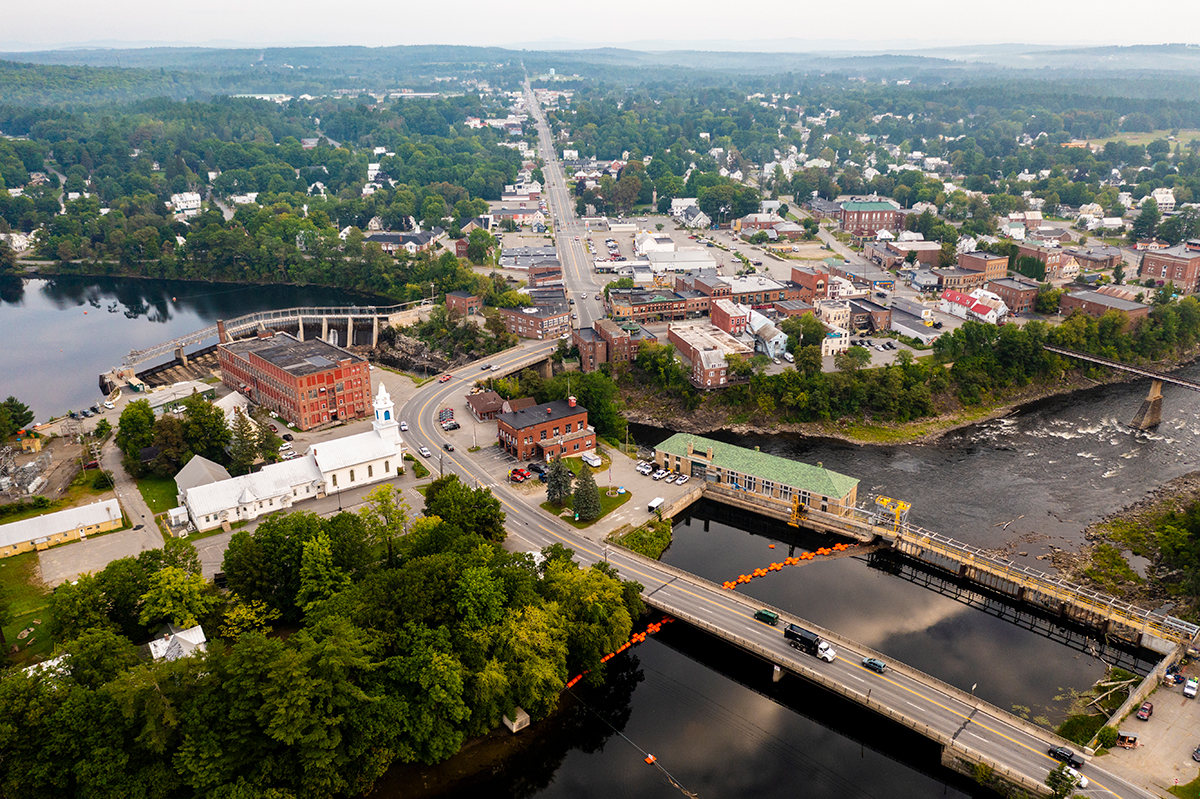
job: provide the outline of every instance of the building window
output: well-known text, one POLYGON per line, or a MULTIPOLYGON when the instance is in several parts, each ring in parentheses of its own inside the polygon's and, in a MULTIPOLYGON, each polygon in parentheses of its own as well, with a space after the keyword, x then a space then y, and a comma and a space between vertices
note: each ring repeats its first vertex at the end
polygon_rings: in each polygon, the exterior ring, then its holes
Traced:
POLYGON ((774 486, 773 482, 765 479, 762 482, 762 493, 769 496, 773 494, 774 486))
POLYGON ((384 468, 384 472, 390 474, 390 461, 386 460, 385 459, 384 468))
POLYGON ((544 441, 547 437, 547 431, 543 430, 540 433, 540 440, 544 441))
POLYGON ((756 476, 746 475, 744 479, 743 489, 748 492, 755 492, 757 489, 757 481, 756 476))
POLYGON ((332 478, 332 484, 334 488, 338 487, 337 475, 333 473, 332 478))

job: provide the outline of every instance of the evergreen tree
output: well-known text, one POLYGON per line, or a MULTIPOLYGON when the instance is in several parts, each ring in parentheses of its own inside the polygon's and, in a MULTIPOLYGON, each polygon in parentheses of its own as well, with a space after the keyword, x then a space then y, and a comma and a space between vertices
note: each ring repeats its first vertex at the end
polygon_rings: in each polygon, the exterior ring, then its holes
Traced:
POLYGON ((1152 197, 1146 199, 1137 218, 1133 222, 1130 233, 1130 241, 1134 242, 1155 237, 1161 218, 1161 214, 1157 202, 1152 197))
POLYGON ((239 408, 235 410, 235 417, 230 433, 230 469, 235 474, 244 474, 249 472, 259 452, 259 434, 251 420, 239 408))
POLYGON ((551 463, 547 474, 547 497, 548 501, 561 505, 565 503, 566 499, 571 495, 574 476, 564 461, 560 458, 551 463))
POLYGON ((574 492, 573 508, 580 521, 590 521, 599 517, 601 510, 599 491, 591 469, 585 466, 581 470, 574 492))
POLYGON ((321 602, 344 590, 351 582, 343 570, 334 565, 331 542, 326 532, 322 531, 304 543, 300 573, 300 586, 295 601, 306 613, 321 602))
POLYGON ((3 401, 3 405, 7 411, 9 416, 9 422, 14 430, 19 430, 25 428, 33 422, 34 418, 34 413, 29 409, 27 405, 21 402, 14 396, 10 396, 3 401))

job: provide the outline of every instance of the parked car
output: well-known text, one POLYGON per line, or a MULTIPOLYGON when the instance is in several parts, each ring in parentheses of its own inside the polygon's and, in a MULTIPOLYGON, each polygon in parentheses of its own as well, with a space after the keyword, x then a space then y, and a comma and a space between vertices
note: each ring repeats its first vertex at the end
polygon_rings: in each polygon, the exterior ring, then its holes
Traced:
POLYGON ((681 475, 676 481, 676 485, 682 485, 687 482, 691 478, 687 475, 681 475))
POLYGON ((1075 769, 1079 769, 1083 766, 1084 762, 1082 758, 1071 750, 1062 746, 1056 746, 1047 750, 1049 756, 1075 769))
POLYGON ((432 454, 428 448, 422 445, 418 449, 419 454, 427 458, 431 457, 432 454))
POLYGON ((287 442, 290 442, 294 440, 294 436, 290 433, 285 433, 282 435, 282 439, 287 442))
POLYGON ((282 454, 283 460, 290 460, 295 458, 299 455, 294 451, 287 451, 282 454))
POLYGON ((1149 719, 1153 713, 1153 703, 1148 701, 1143 703, 1136 713, 1137 718, 1144 721, 1149 719))
POLYGON ((1200 762, 1200 745, 1198 745, 1196 749, 1192 752, 1192 759, 1195 761, 1200 762))
POLYGON ((1195 699, 1197 693, 1197 688, 1200 687, 1200 680, 1194 677, 1189 677, 1186 682, 1183 691, 1183 695, 1187 698, 1195 699))
POLYGON ((538 462, 530 462, 527 467, 528 471, 534 472, 540 474, 545 474, 547 470, 545 464, 538 462))
POLYGON ((511 482, 516 483, 522 483, 526 480, 520 473, 515 470, 510 473, 509 478, 511 482))
POLYGON ((279 446, 279 451, 282 452, 292 449, 292 444, 286 441, 279 446))
POLYGON ((886 670, 886 664, 877 658, 869 657, 863 659, 862 664, 864 667, 883 675, 886 670))
POLYGON ((273 424, 269 424, 269 429, 273 432, 278 432, 278 430, 277 426, 273 424))
POLYGON ((666 477, 667 477, 668 473, 667 471, 660 469, 653 473, 652 479, 656 480, 661 480, 666 477))
POLYGON ((107 409, 114 409, 115 405, 110 401, 104 401, 103 406, 107 409))

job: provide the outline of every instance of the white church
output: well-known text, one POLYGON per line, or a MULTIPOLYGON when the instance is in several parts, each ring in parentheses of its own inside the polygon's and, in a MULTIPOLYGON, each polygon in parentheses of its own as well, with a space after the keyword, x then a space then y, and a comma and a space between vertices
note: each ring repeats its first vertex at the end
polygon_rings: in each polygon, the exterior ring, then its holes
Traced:
POLYGON ((176 476, 179 505, 185 510, 193 530, 200 532, 255 519, 264 514, 291 508, 296 503, 383 481, 397 475, 402 465, 403 445, 391 397, 381 382, 373 402, 374 414, 372 430, 312 445, 304 455, 278 463, 267 465, 257 472, 232 478, 222 466, 200 456, 193 457, 176 476))

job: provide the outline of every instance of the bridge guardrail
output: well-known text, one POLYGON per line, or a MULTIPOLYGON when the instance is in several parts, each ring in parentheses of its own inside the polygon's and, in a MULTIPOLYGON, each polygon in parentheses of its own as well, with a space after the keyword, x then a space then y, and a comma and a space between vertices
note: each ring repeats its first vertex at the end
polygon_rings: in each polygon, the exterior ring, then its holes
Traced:
MULTIPOLYGON (((630 550, 625 550, 624 554, 644 567, 666 572, 687 583, 716 592, 733 599, 748 610, 751 616, 756 609, 767 608, 779 614, 781 620, 790 621, 817 633, 837 646, 870 657, 876 657, 889 663, 889 667, 916 681, 949 695, 966 705, 985 710, 991 715, 1052 745, 1077 746, 1053 732, 1037 726, 968 692, 894 659, 861 643, 845 637, 781 609, 734 591, 728 591, 713 582, 676 567, 652 559, 630 550)), ((661 608, 705 630, 731 641, 773 663, 784 665, 779 654, 736 634, 690 614, 681 614, 672 608, 661 608)), ((866 696, 806 666, 801 659, 787 661, 788 668, 838 693, 853 694, 874 710, 877 702, 866 702, 866 696)), ((653 599, 647 594, 647 602, 654 604, 653 599)), ((895 718, 904 718, 898 714, 888 713, 895 718)))

